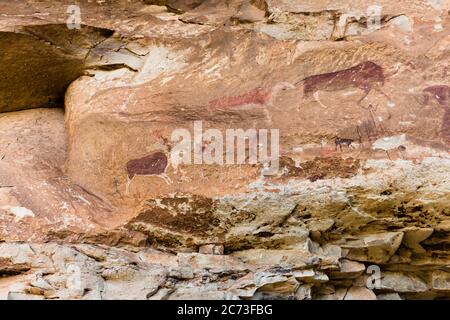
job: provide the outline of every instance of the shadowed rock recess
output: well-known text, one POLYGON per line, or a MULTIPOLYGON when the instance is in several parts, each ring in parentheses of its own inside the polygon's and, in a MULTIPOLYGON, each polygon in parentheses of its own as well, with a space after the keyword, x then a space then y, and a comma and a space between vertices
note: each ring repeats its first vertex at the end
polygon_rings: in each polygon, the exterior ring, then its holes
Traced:
MULTIPOLYGON (((375 8, 366 1, 235 0, 79 1, 80 26, 74 25, 73 1, 0 0, 0 299, 320 299, 325 300, 448 299, 450 295, 450 5, 449 1, 379 0, 375 8), (224 135, 227 129, 279 130, 279 171, 273 175, 262 175, 263 163, 176 162, 173 155, 180 142, 172 134, 181 131, 195 137, 194 123, 201 123, 203 130, 214 129, 224 135)), ((205 139, 192 149, 211 150, 212 141, 205 139)), ((215 156, 228 157, 229 150, 215 149, 215 156)))

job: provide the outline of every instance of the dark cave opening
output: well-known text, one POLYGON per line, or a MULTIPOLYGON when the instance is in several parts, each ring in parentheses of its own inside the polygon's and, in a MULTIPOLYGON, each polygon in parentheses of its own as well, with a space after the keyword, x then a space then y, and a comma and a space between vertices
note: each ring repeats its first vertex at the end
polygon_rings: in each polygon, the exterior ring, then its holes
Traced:
POLYGON ((70 29, 64 24, 50 24, 46 25, 23 26, 12 32, 0 32, 0 112, 6 112, 37 108, 55 107, 63 109, 65 92, 71 83, 84 74, 86 60, 91 49, 112 35, 114 31, 82 25, 80 29, 70 29))

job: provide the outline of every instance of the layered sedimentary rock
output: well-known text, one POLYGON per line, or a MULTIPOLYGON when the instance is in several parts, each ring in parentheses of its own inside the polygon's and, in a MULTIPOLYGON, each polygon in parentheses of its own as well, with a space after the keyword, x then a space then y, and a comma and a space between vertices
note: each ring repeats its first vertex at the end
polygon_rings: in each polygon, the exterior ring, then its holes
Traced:
POLYGON ((361 1, 184 1, 80 2, 80 29, 67 25, 69 1, 53 7, 47 2, 21 1, 0 3, 0 62, 0 111, 14 111, 0 114, 0 242, 0 287, 6 298, 154 299, 201 298, 235 299, 293 298, 300 299, 368 299, 441 298, 449 296, 450 191, 449 128, 449 3, 442 1, 381 1, 374 8, 361 1), (187 162, 175 157, 181 138, 190 137, 187 162), (280 155, 264 164, 261 151, 275 152, 280 155), (61 261, 41 262, 56 254, 61 256, 61 261), (197 140, 198 134, 208 132, 214 137, 197 140), (262 145, 268 150, 259 150, 253 163, 252 152, 262 145), (231 129, 240 137, 227 136, 231 129), (244 158, 233 155, 244 150, 244 158), (261 142, 266 133, 270 143, 261 142))

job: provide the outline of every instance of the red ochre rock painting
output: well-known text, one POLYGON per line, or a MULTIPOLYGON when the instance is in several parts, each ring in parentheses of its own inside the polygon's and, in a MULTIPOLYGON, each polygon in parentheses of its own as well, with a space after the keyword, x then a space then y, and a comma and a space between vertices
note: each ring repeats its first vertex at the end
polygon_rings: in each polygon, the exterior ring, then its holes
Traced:
POLYGON ((209 102, 209 107, 214 109, 215 108, 233 108, 251 104, 255 105, 266 106, 272 103, 273 100, 276 96, 281 90, 289 89, 293 89, 295 87, 293 85, 287 82, 279 82, 274 86, 270 88, 265 88, 259 87, 251 90, 241 95, 235 96, 224 97, 213 100, 209 102))
POLYGON ((257 88, 238 96, 226 97, 221 98, 210 101, 209 107, 214 108, 228 108, 237 107, 242 105, 249 104, 264 105, 269 99, 270 94, 271 90, 266 88, 267 89, 261 88, 257 88))
POLYGON ((128 178, 131 179, 136 175, 156 175, 163 174, 167 166, 168 162, 167 156, 162 152, 156 152, 149 155, 138 159, 134 159, 127 162, 126 167, 128 178))
POLYGON ((321 74, 310 76, 299 82, 299 83, 303 83, 303 91, 304 97, 309 97, 319 90, 330 91, 334 91, 352 88, 358 88, 364 90, 365 94, 358 102, 362 101, 369 93, 373 89, 379 89, 378 86, 384 85, 385 79, 382 67, 375 63, 370 61, 366 61, 350 68, 328 73, 321 74))

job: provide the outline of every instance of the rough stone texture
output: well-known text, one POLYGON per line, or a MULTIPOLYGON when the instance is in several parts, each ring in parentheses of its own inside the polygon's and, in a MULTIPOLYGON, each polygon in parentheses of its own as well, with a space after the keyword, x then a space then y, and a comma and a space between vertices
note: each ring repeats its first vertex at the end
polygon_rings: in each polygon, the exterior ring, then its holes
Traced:
MULTIPOLYGON (((449 1, 379 1, 380 29, 373 28, 367 1, 207 0, 123 1, 80 1, 82 29, 67 28, 69 1, 0 0, 0 256, 0 298, 11 299, 288 299, 378 300, 448 298, 450 294, 450 164, 449 1), (178 164, 170 155, 177 142, 170 139, 173 130, 185 128, 192 133, 194 121, 202 121, 203 129, 280 129, 280 169, 277 175, 261 175, 262 164, 178 164)), ((204 141, 200 148, 208 150, 209 144, 204 141)))

